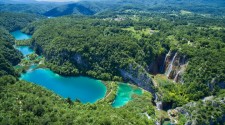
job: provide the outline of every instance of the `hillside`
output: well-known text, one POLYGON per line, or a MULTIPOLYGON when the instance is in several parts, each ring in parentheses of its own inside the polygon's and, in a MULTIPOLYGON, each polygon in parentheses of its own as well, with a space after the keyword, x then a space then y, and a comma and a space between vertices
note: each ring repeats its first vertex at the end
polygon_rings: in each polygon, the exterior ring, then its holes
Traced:
POLYGON ((22 28, 25 27, 25 26, 33 21, 43 18, 44 17, 33 14, 20 13, 4 12, 0 12, 0 26, 5 28, 6 30, 10 31, 14 31, 22 28))
POLYGON ((196 13, 205 14, 218 15, 222 15, 224 14, 224 10, 225 2, 222 0, 217 0, 213 1, 209 0, 194 0, 196 1, 190 0, 185 1, 163 0, 131 0, 133 1, 127 0, 118 0, 114 1, 110 0, 104 1, 106 0, 99 0, 95 1, 82 1, 73 3, 69 2, 70 3, 62 2, 39 2, 31 1, 27 2, 4 1, 0 3, 0 11, 7 12, 15 12, 32 13, 39 14, 47 16, 60 16, 73 14, 86 15, 93 15, 99 12, 103 12, 109 10, 117 11, 121 9, 122 8, 126 8, 133 9, 137 8, 142 11, 151 12, 153 11, 156 12, 172 13, 173 11, 177 12, 178 11, 185 10, 190 11, 196 13))
POLYGON ((83 1, 75 3, 63 5, 61 7, 60 5, 44 13, 45 16, 60 16, 73 14, 86 15, 93 15, 100 12, 112 11, 127 10, 135 10, 147 12, 151 12, 170 13, 182 11, 184 10, 189 11, 194 13, 203 14, 219 15, 223 15, 225 11, 224 12, 225 6, 225 2, 222 0, 216 0, 216 2, 206 0, 198 1, 199 0, 194 1, 190 0, 186 1, 163 0, 140 0, 131 0, 133 1, 127 0, 118 0, 114 1, 108 0, 109 1, 101 0, 99 1, 89 1, 83 2, 83 1))
POLYGON ((20 61, 22 57, 22 55, 19 51, 14 48, 13 47, 13 39, 10 35, 8 31, 2 28, 0 28, 0 36, 1 34, 0 41, 0 76, 7 75, 16 75, 14 76, 18 75, 15 71, 13 67, 13 66, 17 65, 20 61))
POLYGON ((44 13, 45 16, 51 16, 53 17, 67 15, 75 14, 88 15, 92 15, 96 13, 97 12, 95 12, 92 10, 80 4, 74 3, 76 4, 70 4, 55 8, 51 10, 44 13))
POLYGON ((38 15, 45 13, 45 12, 50 10, 56 7, 60 6, 64 4, 68 4, 66 3, 28 3, 26 2, 17 4, 14 2, 10 3, 8 2, 6 3, 0 3, 0 11, 3 12, 18 12, 25 13, 40 14, 38 15))

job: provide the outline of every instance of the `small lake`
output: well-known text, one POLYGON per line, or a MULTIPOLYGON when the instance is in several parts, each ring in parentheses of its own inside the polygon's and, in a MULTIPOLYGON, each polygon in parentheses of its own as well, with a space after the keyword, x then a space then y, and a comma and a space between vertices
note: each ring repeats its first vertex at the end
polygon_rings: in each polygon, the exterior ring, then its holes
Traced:
POLYGON ((130 85, 124 83, 120 83, 118 87, 118 89, 116 97, 113 103, 112 104, 113 107, 118 108, 123 106, 129 102, 131 100, 132 100, 133 93, 134 94, 140 95, 142 94, 142 90, 138 88, 135 88, 130 85))
POLYGON ((93 103, 102 98, 105 96, 107 89, 105 85, 99 80, 92 79, 87 77, 64 77, 57 74, 48 69, 39 68, 39 69, 34 70, 30 70, 29 69, 27 73, 21 75, 20 79, 30 82, 32 82, 36 84, 44 87, 54 92, 60 96, 64 98, 68 98, 68 96, 72 100, 78 99, 79 100, 83 103, 93 103))
MULTIPOLYGON (((17 40, 26 40, 31 38, 33 36, 20 32, 22 31, 18 30, 10 33, 12 34, 10 35, 14 35, 12 36, 17 40)), ((20 52, 21 50, 21 53, 25 56, 30 54, 34 52, 29 46, 15 46, 15 48, 19 50, 20 52)))
POLYGON ((13 32, 11 32, 11 36, 12 34, 16 40, 26 40, 31 38, 32 36, 24 33, 19 30, 13 32))
POLYGON ((16 46, 15 48, 21 52, 24 56, 26 56, 30 54, 34 53, 34 50, 32 49, 28 46, 16 46))

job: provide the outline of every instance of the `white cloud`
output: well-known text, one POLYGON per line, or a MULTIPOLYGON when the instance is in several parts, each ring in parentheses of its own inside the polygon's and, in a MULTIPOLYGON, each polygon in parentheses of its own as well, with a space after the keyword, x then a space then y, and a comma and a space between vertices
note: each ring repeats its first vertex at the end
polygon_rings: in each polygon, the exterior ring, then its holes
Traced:
POLYGON ((55 2, 76 2, 80 0, 35 0, 38 1, 42 1, 55 2))

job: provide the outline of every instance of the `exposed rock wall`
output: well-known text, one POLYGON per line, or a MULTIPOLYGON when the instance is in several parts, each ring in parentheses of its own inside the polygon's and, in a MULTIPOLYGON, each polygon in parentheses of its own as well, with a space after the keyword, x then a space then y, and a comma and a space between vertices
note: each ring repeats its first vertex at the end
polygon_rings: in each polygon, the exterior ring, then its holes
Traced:
MULTIPOLYGON (((220 107, 222 112, 225 112, 223 108, 220 106, 225 105, 225 98, 216 98, 212 96, 209 97, 207 97, 202 100, 201 99, 201 103, 197 102, 191 102, 181 107, 177 107, 177 108, 170 110, 168 110, 168 114, 170 118, 172 124, 178 124, 179 122, 179 113, 184 115, 187 120, 185 124, 186 125, 198 125, 198 117, 194 116, 197 114, 203 114, 206 112, 203 112, 198 108, 203 107, 209 105, 211 107, 216 107, 216 108, 220 107)), ((210 123, 210 125, 216 125, 214 124, 221 122, 219 123, 224 123, 225 121, 225 114, 222 114, 218 117, 214 117, 218 115, 216 115, 212 113, 210 119, 204 119, 209 121, 205 121, 210 123)))
POLYGON ((122 76, 125 80, 130 81, 134 83, 140 87, 141 87, 146 90, 150 92, 154 95, 156 94, 154 94, 155 92, 154 87, 151 77, 145 69, 141 66, 135 63, 134 64, 130 64, 126 69, 119 69, 120 72, 122 76))
POLYGON ((150 74, 157 75, 155 74, 163 73, 164 72, 163 68, 164 62, 164 57, 165 56, 161 55, 159 56, 153 61, 152 61, 148 67, 148 72, 149 70, 150 74))
POLYGON ((184 72, 188 64, 188 60, 186 56, 181 54, 177 52, 173 52, 169 51, 164 57, 165 57, 164 62, 162 68, 162 70, 169 79, 173 79, 175 83, 176 82, 182 82, 182 75, 184 72))
POLYGON ((153 62, 150 63, 148 67, 148 71, 149 73, 154 75, 159 74, 165 74, 169 79, 173 79, 175 83, 176 82, 183 82, 182 78, 182 74, 183 74, 188 64, 188 58, 184 55, 180 54, 179 52, 175 52, 169 51, 167 54, 161 55, 157 57, 156 58, 153 62))

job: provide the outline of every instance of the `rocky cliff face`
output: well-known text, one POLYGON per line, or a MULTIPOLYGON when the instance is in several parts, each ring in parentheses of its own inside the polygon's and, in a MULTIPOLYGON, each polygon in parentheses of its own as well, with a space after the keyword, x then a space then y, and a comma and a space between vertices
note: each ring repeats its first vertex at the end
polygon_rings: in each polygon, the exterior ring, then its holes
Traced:
POLYGON ((148 67, 148 71, 152 74, 155 75, 160 73, 164 73, 164 70, 161 69, 163 69, 164 61, 164 57, 165 59, 164 55, 162 55, 158 56, 153 62, 152 61, 148 67))
POLYGON ((155 93, 154 87, 151 77, 145 69, 141 66, 135 63, 134 64, 130 64, 126 69, 119 69, 119 70, 121 74, 121 75, 125 80, 130 81, 134 83, 140 87, 154 94, 153 95, 156 95, 153 93, 155 93))
POLYGON ((177 52, 173 52, 169 51, 167 54, 158 56, 153 62, 149 65, 148 70, 150 73, 151 74, 155 75, 156 74, 165 74, 169 79, 173 79, 175 83, 176 82, 182 82, 182 75, 184 72, 188 64, 188 60, 186 56, 181 54, 177 52))
POLYGON ((188 64, 188 60, 186 56, 181 54, 177 52, 173 52, 169 51, 165 56, 164 62, 162 66, 162 72, 164 72, 166 76, 170 79, 173 79, 175 83, 176 82, 183 82, 182 78, 182 74, 183 74, 188 64))
POLYGON ((208 119, 204 119, 205 121, 203 122, 208 123, 211 125, 214 125, 218 123, 224 123, 225 121, 225 112, 223 108, 225 105, 225 98, 218 98, 211 96, 209 97, 207 97, 202 100, 198 102, 191 102, 181 107, 178 107, 174 109, 170 110, 168 110, 168 114, 170 118, 172 124, 178 124, 179 122, 179 114, 185 115, 184 116, 186 120, 187 120, 185 124, 186 125, 196 125, 201 124, 203 123, 198 123, 199 119, 199 116, 201 119, 201 115, 203 115, 208 112, 210 112, 210 113, 206 115, 211 115, 208 119), (205 111, 201 109, 209 109, 213 111, 215 111, 219 109, 222 112, 219 114, 215 114, 210 111, 203 112, 205 111), (199 115, 196 115, 197 114, 199 115))
POLYGON ((140 87, 144 88, 144 89, 149 91, 155 95, 154 86, 154 85, 151 79, 151 76, 149 76, 149 73, 155 75, 155 74, 164 73, 169 79, 173 79, 175 83, 176 82, 182 82, 182 75, 184 72, 188 64, 188 60, 185 55, 183 55, 177 52, 173 52, 169 51, 167 54, 158 56, 147 68, 147 70, 146 70, 141 66, 135 63, 136 64, 130 64, 127 69, 118 69, 125 80, 131 81, 135 83, 140 87))

